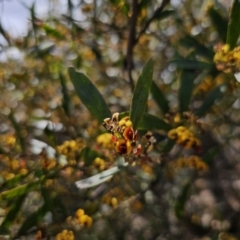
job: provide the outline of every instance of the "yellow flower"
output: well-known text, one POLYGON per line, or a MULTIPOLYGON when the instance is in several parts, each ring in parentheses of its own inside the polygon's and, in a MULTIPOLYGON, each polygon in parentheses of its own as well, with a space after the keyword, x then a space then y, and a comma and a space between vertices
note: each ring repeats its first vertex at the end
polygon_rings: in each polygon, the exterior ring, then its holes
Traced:
POLYGON ((74 240, 74 235, 72 231, 68 230, 64 229, 66 230, 63 230, 60 234, 59 232, 56 236, 56 240, 74 240))
POLYGON ((92 222, 93 222, 92 218, 87 215, 83 215, 78 218, 79 223, 87 227, 91 227, 92 226, 92 222))
POLYGON ((110 133, 105 133, 100 135, 99 135, 96 140, 98 144, 99 144, 105 148, 112 148, 113 146, 112 138, 112 134, 110 133))
POLYGON ((93 163, 93 165, 99 169, 101 171, 103 171, 105 168, 105 161, 102 159, 98 157, 96 158, 95 159, 93 163))
POLYGON ((132 151, 132 146, 130 142, 125 140, 126 139, 119 139, 116 144, 115 147, 115 149, 118 153, 123 154, 130 154, 132 151))
POLYGON ((79 218, 85 214, 84 210, 82 209, 78 209, 76 212, 76 217, 79 218))

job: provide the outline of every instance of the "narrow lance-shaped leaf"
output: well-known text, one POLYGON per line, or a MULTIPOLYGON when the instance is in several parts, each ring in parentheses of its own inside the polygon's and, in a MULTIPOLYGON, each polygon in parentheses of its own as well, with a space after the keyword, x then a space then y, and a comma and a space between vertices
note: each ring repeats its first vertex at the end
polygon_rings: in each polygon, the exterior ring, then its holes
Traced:
POLYGON ((74 68, 70 66, 69 70, 69 74, 71 81, 72 81, 76 91, 83 104, 87 107, 90 112, 100 123, 102 122, 104 118, 112 116, 111 115, 111 113, 105 101, 100 93, 93 83, 82 73, 76 72, 74 68))
POLYGON ((209 70, 213 69, 214 65, 211 63, 196 60, 184 59, 175 59, 168 62, 171 63, 176 64, 178 68, 188 70, 193 70, 198 69, 209 70))
POLYGON ((208 13, 211 20, 221 39, 224 43, 226 41, 227 31, 227 23, 228 25, 227 19, 226 19, 212 6, 208 9, 208 13))
POLYGON ((153 70, 153 61, 151 58, 146 64, 143 69, 140 75, 135 88, 130 109, 130 118, 133 124, 134 129, 138 129, 137 128, 142 118, 145 111, 147 105, 148 97, 151 87, 152 82, 153 70))
POLYGON ((230 45, 230 49, 232 49, 235 47, 240 34, 240 1, 238 0, 233 0, 233 2, 230 15, 229 24, 228 22, 227 38, 226 43, 230 45))
POLYGON ((11 205, 10 209, 8 213, 4 219, 0 227, 0 235, 1 233, 3 234, 7 232, 9 228, 12 224, 18 215, 22 205, 26 197, 26 194, 23 195, 18 197, 14 203, 12 204, 11 205))
POLYGON ((63 74, 61 73, 60 72, 59 77, 61 83, 62 91, 63 98, 62 102, 62 106, 64 110, 68 117, 69 115, 70 117, 71 107, 71 102, 70 97, 68 93, 68 90, 66 84, 66 80, 63 74))
POLYGON ((46 205, 46 209, 47 207, 51 212, 53 215, 53 217, 56 221, 57 217, 56 210, 54 204, 53 205, 52 195, 52 191, 49 189, 43 186, 42 185, 41 190, 42 196, 44 200, 44 204, 46 205))
POLYGON ((100 153, 89 147, 84 147, 86 148, 83 148, 81 152, 80 157, 85 163, 87 165, 91 165, 96 157, 103 157, 100 153))
POLYGON ((189 191, 191 184, 191 182, 187 182, 183 187, 180 194, 179 195, 175 204, 174 211, 175 209, 175 213, 178 218, 182 218, 184 215, 184 209, 188 196, 189 191))
POLYGON ((161 110, 163 114, 165 114, 169 112, 169 106, 168 102, 165 97, 161 90, 160 89, 154 81, 152 81, 151 92, 152 96, 154 100, 157 104, 158 106, 161 110))
POLYGON ((0 193, 0 200, 5 200, 12 199, 16 197, 37 189, 42 180, 40 181, 34 182, 21 185, 12 189, 4 191, 0 193))
MULTIPOLYGON (((138 130, 163 130, 168 131, 173 128, 172 127, 172 126, 167 123, 163 120, 159 118, 158 117, 151 114, 145 113, 144 114, 139 124, 138 130)), ((129 116, 129 112, 123 112, 119 114, 121 120, 124 117, 129 116)))
POLYGON ((220 98, 223 94, 223 92, 221 90, 222 86, 223 87, 225 86, 223 85, 216 87, 213 91, 208 94, 200 108, 197 110, 196 114, 198 117, 202 117, 213 105, 216 100, 216 99, 220 98))
POLYGON ((76 187, 80 189, 82 189, 94 187, 112 178, 114 174, 115 174, 125 167, 129 165, 128 164, 123 157, 119 157, 118 161, 120 162, 118 165, 93 176, 79 181, 75 182, 76 187))
POLYGON ((45 215, 49 210, 46 204, 45 204, 36 211, 31 214, 23 223, 21 227, 18 232, 18 236, 20 236, 25 233, 31 228, 35 226, 39 223, 40 223, 43 218, 45 215))
POLYGON ((14 116, 14 112, 13 114, 12 109, 9 115, 9 118, 16 132, 16 134, 22 149, 22 152, 25 153, 26 151, 26 146, 25 139, 22 133, 21 127, 20 126, 16 120, 14 116))
POLYGON ((168 131, 173 128, 168 124, 163 120, 153 115, 145 113, 142 118, 139 124, 138 129, 143 130, 163 130, 168 131))
POLYGON ((195 72, 189 71, 182 71, 180 78, 180 82, 179 97, 179 109, 180 113, 184 113, 183 112, 188 110, 191 97, 194 86, 194 79, 195 79, 197 75, 195 72))
POLYGON ((183 38, 179 41, 179 45, 180 44, 188 49, 190 48, 194 48, 196 53, 199 55, 204 57, 210 60, 212 60, 214 56, 214 53, 212 49, 210 48, 208 48, 199 42, 198 42, 196 38, 194 38, 191 36, 187 36, 183 38))

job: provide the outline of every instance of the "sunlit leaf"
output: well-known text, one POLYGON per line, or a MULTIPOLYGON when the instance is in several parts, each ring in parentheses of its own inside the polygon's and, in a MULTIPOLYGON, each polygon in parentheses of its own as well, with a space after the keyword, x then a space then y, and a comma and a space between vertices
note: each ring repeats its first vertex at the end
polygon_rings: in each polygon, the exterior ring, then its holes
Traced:
POLYGON ((157 104, 158 106, 161 110, 163 114, 165 114, 169 112, 169 107, 168 102, 165 97, 161 90, 153 80, 151 88, 151 93, 153 98, 157 104))
POLYGON ((4 191, 0 193, 0 200, 6 200, 11 199, 24 194, 30 192, 30 191, 38 189, 40 183, 38 181, 36 182, 32 182, 25 184, 19 186, 9 190, 4 191))
POLYGON ((230 49, 232 49, 235 47, 240 34, 240 14, 240 1, 238 0, 233 0, 233 4, 232 4, 230 16, 228 24, 227 34, 227 38, 226 43, 230 45, 230 49))
POLYGON ((58 39, 62 40, 64 37, 60 32, 53 28, 48 25, 44 24, 42 27, 44 31, 45 31, 47 36, 50 36, 55 38, 58 39))
POLYGON ((135 88, 130 109, 130 118, 133 124, 134 129, 137 129, 140 122, 146 109, 148 98, 149 93, 151 88, 153 72, 153 61, 151 58, 146 64, 143 69, 140 75, 135 88))
POLYGON ((100 93, 93 83, 82 73, 76 72, 74 68, 70 67, 69 70, 69 74, 71 81, 72 81, 75 88, 76 92, 84 105, 85 105, 93 116, 101 123, 103 119, 111 116, 111 113, 105 101, 100 93))
POLYGON ((16 186, 20 182, 30 174, 18 174, 20 175, 15 175, 14 178, 13 178, 9 180, 8 180, 1 185, 0 187, 0 191, 7 188, 12 188, 16 186))
POLYGON ((175 213, 178 218, 182 218, 184 215, 184 209, 186 202, 188 198, 189 192, 189 190, 191 186, 191 182, 189 182, 185 184, 181 190, 181 191, 176 201, 174 208, 175 213))
POLYGON ((25 194, 21 196, 20 196, 12 203, 10 208, 0 227, 0 234, 2 233, 6 233, 11 225, 12 225, 14 221, 18 215, 20 210, 21 210, 22 205, 26 197, 26 194, 25 194))
POLYGON ((189 109, 189 105, 192 94, 192 93, 194 86, 194 81, 197 75, 196 72, 190 71, 182 71, 180 76, 180 80, 179 97, 179 112, 182 113, 185 111, 187 111, 189 109))
POLYGON ((142 118, 139 124, 138 129, 143 130, 162 130, 169 131, 172 127, 163 120, 153 115, 145 113, 142 118))
POLYGON ((200 108, 196 111, 196 115, 200 117, 205 115, 204 114, 214 105, 214 104, 217 99, 223 96, 223 91, 221 90, 224 85, 222 85, 217 87, 208 94, 203 102, 203 103, 200 108))
POLYGON ((82 189, 94 187, 112 178, 114 174, 115 174, 118 172, 124 167, 128 166, 128 164, 129 163, 125 162, 123 157, 119 157, 122 158, 123 158, 121 164, 120 164, 117 166, 111 168, 93 176, 76 182, 75 183, 77 187, 77 188, 82 189))

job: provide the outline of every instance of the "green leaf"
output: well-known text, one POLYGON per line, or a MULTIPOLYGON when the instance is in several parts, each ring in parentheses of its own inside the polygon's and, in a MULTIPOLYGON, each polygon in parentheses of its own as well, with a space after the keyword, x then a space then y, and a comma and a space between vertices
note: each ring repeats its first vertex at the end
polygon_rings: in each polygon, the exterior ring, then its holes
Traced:
POLYGON ((163 120, 153 115, 145 113, 142 118, 139 124, 138 129, 141 130, 163 130, 168 131, 173 128, 168 124, 163 120))
POLYGON ((223 96, 223 91, 222 93, 221 88, 225 85, 221 85, 217 87, 208 94, 200 108, 197 110, 196 114, 198 117, 202 117, 213 105, 216 99, 217 99, 223 96))
POLYGON ((191 184, 190 180, 189 182, 186 183, 183 187, 180 194, 179 195, 175 204, 174 209, 175 213, 178 218, 182 218, 184 215, 184 209, 188 196, 189 191, 191 184))
POLYGON ((143 69, 140 75, 135 88, 130 109, 130 118, 133 124, 133 129, 137 129, 143 115, 145 111, 147 105, 148 97, 151 87, 152 82, 153 70, 153 61, 151 58, 146 64, 143 69))
POLYGON ((161 13, 156 16, 155 17, 154 21, 156 19, 157 20, 161 20, 166 18, 174 14, 176 12, 173 10, 166 10, 161 12, 159 12, 161 13))
POLYGON ((165 145, 162 147, 161 152, 163 153, 167 153, 171 151, 175 145, 176 144, 175 141, 171 140, 172 139, 167 139, 165 145))
POLYGON ((70 78, 73 84, 78 95, 82 102, 88 109, 93 116, 101 123, 102 123, 104 118, 111 117, 111 113, 107 105, 102 96, 97 89, 93 83, 82 73, 76 72, 74 68, 72 67, 68 68, 70 78))
POLYGON ((101 157, 103 156, 96 151, 89 147, 86 147, 82 149, 81 153, 80 158, 84 160, 84 162, 88 165, 92 164, 92 163, 96 157, 101 157))
POLYGON ((50 210, 52 214, 54 219, 57 220, 57 217, 54 204, 53 205, 52 195, 52 191, 49 189, 43 186, 42 186, 41 190, 42 196, 44 200, 44 203, 49 210, 49 212, 50 210))
POLYGON ((234 48, 235 47, 240 34, 240 1, 238 0, 234 0, 232 5, 229 22, 228 25, 227 34, 227 38, 226 43, 230 45, 230 50, 234 48))
POLYGON ((61 83, 62 91, 63 98, 62 102, 62 106, 67 116, 70 116, 71 110, 71 102, 70 97, 68 93, 68 90, 66 84, 66 80, 63 74, 61 73, 59 73, 59 78, 61 83))
POLYGON ((18 186, 20 182, 30 174, 28 172, 27 174, 23 174, 15 175, 14 178, 13 178, 9 180, 8 180, 1 185, 0 187, 0 191, 7 188, 14 188, 18 183, 18 186))
POLYGON ((18 232, 18 236, 20 236, 24 234, 31 228, 35 226, 42 221, 42 220, 45 215, 49 210, 46 204, 45 204, 36 211, 31 214, 23 223, 21 227, 18 232))
POLYGON ((11 122, 15 130, 17 137, 18 140, 20 144, 22 152, 25 153, 26 151, 26 145, 25 138, 22 133, 22 130, 19 124, 16 120, 14 116, 14 112, 13 114, 12 109, 9 115, 9 119, 11 122))
POLYGON ((198 70, 196 69, 205 70, 210 70, 214 68, 214 65, 212 63, 204 62, 196 60, 184 59, 175 59, 168 62, 171 63, 176 64, 178 68, 186 70, 198 70))
POLYGON ((197 41, 196 38, 194 38, 190 36, 187 36, 183 38, 179 41, 179 45, 180 44, 188 49, 190 48, 194 48, 196 53, 201 56, 205 57, 210 60, 212 61, 214 54, 213 50, 208 48, 202 44, 197 41))
POLYGON ((55 38, 60 40, 64 39, 64 37, 60 32, 53 28, 48 25, 44 24, 42 27, 44 31, 45 31, 47 36, 55 37, 55 38))
POLYGON ((0 227, 0 234, 4 234, 4 233, 8 232, 9 228, 13 223, 18 215, 21 209, 23 203, 26 197, 26 194, 24 194, 16 199, 11 205, 10 210, 9 209, 8 213, 4 219, 0 227))
POLYGON ((197 75, 195 72, 189 71, 182 71, 180 76, 180 80, 179 99, 179 112, 182 113, 188 110, 191 97, 194 86, 194 81, 197 75))
POLYGON ((39 186, 40 182, 38 180, 37 182, 33 182, 21 185, 12 189, 4 191, 0 193, 0 200, 8 200, 24 194, 29 192, 33 190, 36 190, 39 186))
POLYGON ((169 112, 169 106, 168 102, 165 97, 161 90, 160 89, 154 81, 152 81, 151 92, 153 98, 157 104, 158 106, 161 110, 163 114, 165 114, 169 112))
POLYGON ((226 42, 227 30, 227 26, 228 22, 227 19, 226 19, 212 6, 208 9, 208 13, 211 20, 213 24, 213 25, 217 31, 222 41, 222 42, 226 42))

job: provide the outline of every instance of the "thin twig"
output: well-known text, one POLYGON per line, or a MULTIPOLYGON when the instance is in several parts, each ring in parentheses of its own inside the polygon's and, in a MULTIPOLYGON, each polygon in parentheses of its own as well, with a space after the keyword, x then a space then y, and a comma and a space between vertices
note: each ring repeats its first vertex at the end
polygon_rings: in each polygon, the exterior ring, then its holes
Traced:
POLYGON ((133 92, 134 88, 134 82, 132 76, 132 70, 134 66, 133 57, 133 51, 134 47, 138 42, 140 38, 145 32, 153 20, 159 16, 164 9, 167 4, 169 4, 170 0, 163 0, 161 6, 156 9, 152 16, 146 23, 136 38, 136 32, 137 18, 139 10, 138 0, 132 0, 132 15, 130 19, 129 38, 128 37, 127 52, 126 57, 124 62, 124 66, 127 71, 130 85, 133 92))
POLYGON ((157 18, 162 12, 164 9, 166 5, 170 3, 170 0, 163 0, 161 4, 155 11, 150 19, 148 19, 144 26, 138 35, 138 36, 135 41, 134 45, 136 45, 138 42, 140 38, 145 32, 153 20, 157 18))
POLYGON ((129 81, 131 88, 132 92, 134 89, 134 82, 132 77, 133 61, 133 49, 135 44, 136 34, 136 30, 138 11, 138 0, 132 0, 132 14, 130 19, 129 38, 128 37, 127 52, 125 62, 125 68, 126 68, 128 73, 129 81))

